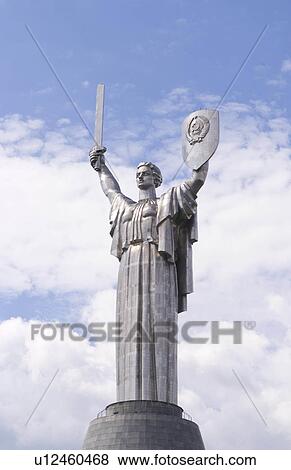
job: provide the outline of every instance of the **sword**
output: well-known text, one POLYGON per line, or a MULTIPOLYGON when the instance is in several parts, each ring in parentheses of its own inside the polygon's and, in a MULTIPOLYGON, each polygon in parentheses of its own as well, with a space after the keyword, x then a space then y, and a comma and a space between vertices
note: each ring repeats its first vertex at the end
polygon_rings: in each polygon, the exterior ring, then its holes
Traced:
MULTIPOLYGON (((105 85, 103 84, 97 84, 96 100, 96 104, 95 125, 95 133, 94 138, 95 144, 98 150, 103 148, 102 141, 103 143, 103 127, 104 105, 105 85)), ((99 157, 94 166, 97 171, 101 169, 101 157, 99 157)))

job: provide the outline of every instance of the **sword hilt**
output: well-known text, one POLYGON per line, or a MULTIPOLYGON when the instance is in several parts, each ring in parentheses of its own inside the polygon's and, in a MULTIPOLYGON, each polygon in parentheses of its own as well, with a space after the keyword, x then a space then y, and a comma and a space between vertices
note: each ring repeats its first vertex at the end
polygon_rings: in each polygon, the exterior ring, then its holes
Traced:
POLYGON ((91 166, 97 171, 101 171, 102 164, 106 163, 105 162, 105 159, 104 154, 106 151, 106 147, 94 146, 89 153, 91 166))

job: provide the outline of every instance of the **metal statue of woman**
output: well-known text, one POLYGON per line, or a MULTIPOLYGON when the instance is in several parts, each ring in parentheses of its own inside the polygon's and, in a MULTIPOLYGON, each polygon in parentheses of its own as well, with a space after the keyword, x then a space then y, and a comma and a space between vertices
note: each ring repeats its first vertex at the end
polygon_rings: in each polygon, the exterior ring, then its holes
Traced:
POLYGON ((99 173, 102 190, 109 199, 111 206, 110 218, 112 242, 111 253, 120 260, 116 304, 117 320, 122 326, 122 337, 127 339, 133 329, 138 329, 140 341, 128 340, 117 343, 116 355, 117 371, 117 400, 156 400, 171 403, 177 403, 177 344, 165 335, 156 341, 155 334, 155 325, 160 322, 172 324, 177 322, 177 313, 187 310, 187 295, 193 291, 192 267, 192 243, 197 240, 196 194, 205 182, 209 163, 204 163, 199 169, 193 170, 191 178, 165 192, 159 199, 156 195, 156 188, 162 184, 161 170, 151 162, 143 162, 138 165, 136 173, 136 181, 139 191, 139 197, 137 202, 130 199, 122 193, 118 183, 106 165, 104 157, 105 148, 94 147, 90 153, 91 166, 99 173))

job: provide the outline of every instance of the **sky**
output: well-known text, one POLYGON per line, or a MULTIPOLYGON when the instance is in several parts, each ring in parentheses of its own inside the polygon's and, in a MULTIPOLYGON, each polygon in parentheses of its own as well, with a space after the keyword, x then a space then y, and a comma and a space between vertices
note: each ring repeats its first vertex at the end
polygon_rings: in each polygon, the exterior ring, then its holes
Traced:
POLYGON ((185 165, 176 173, 182 162, 180 126, 185 117, 195 109, 216 107, 225 94, 219 109, 221 126, 220 144, 210 163, 209 176, 198 198, 199 222, 199 241, 194 248, 195 293, 190 296, 188 312, 180 315, 180 326, 187 320, 254 321, 255 329, 243 329, 243 344, 234 346, 228 338, 219 344, 193 345, 183 342, 179 346, 179 403, 199 424, 207 449, 291 449, 290 355, 290 217, 291 55, 290 2, 185 0, 28 1, 0 0, 0 51, 2 67, 0 78, 0 200, 0 445, 2 449, 80 448, 89 421, 109 403, 115 400, 114 345, 105 343, 92 346, 91 342, 30 340, 30 325, 36 322, 114 321, 118 261, 110 256, 109 205, 87 160, 92 139, 28 32, 27 25, 90 129, 94 127, 96 83, 106 84, 104 136, 108 159, 125 194, 136 199, 135 166, 139 161, 150 160, 158 164, 165 178, 159 194, 188 177, 191 171, 185 165), (56 379, 26 427, 26 422, 44 390, 57 371, 56 379), (262 419, 246 395, 235 374, 240 377, 261 414, 262 419), (238 74, 240 68, 266 25, 265 32, 238 74))

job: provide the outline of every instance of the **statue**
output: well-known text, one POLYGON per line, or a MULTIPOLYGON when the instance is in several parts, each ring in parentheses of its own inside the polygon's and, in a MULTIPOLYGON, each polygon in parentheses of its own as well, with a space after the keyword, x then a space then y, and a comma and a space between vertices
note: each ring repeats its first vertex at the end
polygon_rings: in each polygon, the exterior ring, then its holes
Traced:
POLYGON ((93 168, 98 172, 102 189, 111 204, 110 217, 111 253, 119 259, 116 311, 116 320, 121 326, 121 341, 116 342, 116 366, 117 402, 106 407, 106 419, 98 416, 90 424, 84 443, 85 449, 107 448, 130 449, 203 449, 204 445, 197 425, 182 418, 182 408, 177 406, 177 341, 172 341, 173 325, 177 325, 177 315, 187 309, 187 295, 193 292, 192 257, 192 244, 197 241, 197 194, 205 182, 208 170, 208 161, 215 151, 218 143, 218 112, 214 110, 199 110, 185 118, 182 129, 182 153, 185 161, 192 169, 192 175, 182 183, 166 191, 158 198, 155 191, 162 183, 162 173, 155 164, 148 161, 142 162, 136 168, 136 179, 139 195, 137 203, 123 194, 117 181, 105 162, 106 149, 102 144, 104 85, 98 85, 96 114, 95 145, 90 152, 90 161, 93 168), (164 325, 162 336, 157 334, 156 325, 164 325))

